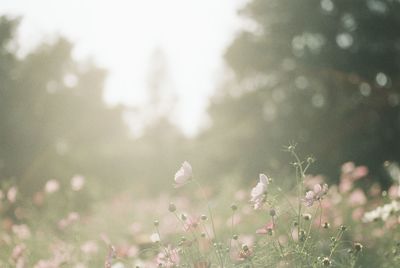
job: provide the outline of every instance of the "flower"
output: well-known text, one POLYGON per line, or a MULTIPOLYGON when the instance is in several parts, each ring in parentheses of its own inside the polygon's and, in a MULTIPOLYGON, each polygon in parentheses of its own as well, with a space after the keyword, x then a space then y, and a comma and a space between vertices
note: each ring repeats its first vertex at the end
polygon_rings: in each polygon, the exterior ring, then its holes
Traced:
POLYGON ((168 247, 163 250, 165 251, 160 252, 157 256, 157 262, 160 268, 161 267, 174 267, 179 264, 180 259, 178 251, 178 249, 174 248, 174 249, 169 245, 168 247))
POLYGON ((45 187, 45 192, 50 194, 51 193, 57 192, 59 190, 60 186, 58 181, 53 179, 54 180, 50 180, 46 182, 45 187))
POLYGON ((347 162, 342 165, 341 172, 339 188, 342 193, 350 191, 352 189, 354 182, 368 175, 368 168, 365 166, 357 166, 352 162, 347 162))
POLYGON ((323 196, 327 194, 328 189, 328 185, 326 184, 322 185, 318 184, 314 185, 314 186, 312 191, 307 191, 305 197, 303 201, 305 202, 305 206, 310 207, 312 206, 315 201, 317 201, 321 200, 323 196))
POLYGON ((86 254, 90 255, 91 254, 95 254, 97 253, 99 249, 97 243, 94 241, 89 240, 91 241, 86 241, 86 242, 82 244, 80 248, 83 253, 86 254))
POLYGON ((10 203, 14 203, 16 200, 18 191, 16 187, 14 186, 10 188, 7 192, 7 198, 10 203))
POLYGON ((184 161, 181 167, 176 173, 174 178, 175 182, 175 187, 180 187, 187 183, 192 177, 193 176, 192 167, 187 161, 184 161))
POLYGON ((259 181, 257 185, 252 189, 251 194, 251 198, 250 202, 254 203, 254 209, 260 209, 265 199, 265 197, 267 190, 269 182, 269 181, 268 177, 264 174, 260 174, 259 177, 259 181))
POLYGON ((376 220, 381 219, 385 222, 389 217, 392 214, 400 211, 400 202, 393 200, 392 202, 379 207, 371 211, 365 213, 363 219, 361 220, 365 223, 371 222, 376 220))
POLYGON ((83 187, 85 183, 85 178, 82 176, 80 175, 76 175, 72 177, 71 182, 71 187, 73 191, 80 191, 83 187))
POLYGON ((150 240, 154 243, 160 242, 160 237, 158 233, 154 233, 150 236, 150 240))
POLYGON ((349 199, 348 201, 350 205, 354 207, 364 205, 367 201, 367 199, 362 189, 356 189, 350 194, 349 199))
POLYGON ((12 231, 19 239, 24 240, 25 240, 31 237, 31 233, 29 228, 26 224, 22 224, 20 225, 13 225, 12 227, 12 231))
POLYGON ((185 231, 195 230, 198 226, 199 224, 200 218, 195 217, 191 216, 189 217, 187 217, 184 223, 184 227, 185 231))
POLYGON ((273 222, 270 222, 268 223, 261 228, 256 230, 256 234, 267 234, 271 235, 275 226, 273 222))

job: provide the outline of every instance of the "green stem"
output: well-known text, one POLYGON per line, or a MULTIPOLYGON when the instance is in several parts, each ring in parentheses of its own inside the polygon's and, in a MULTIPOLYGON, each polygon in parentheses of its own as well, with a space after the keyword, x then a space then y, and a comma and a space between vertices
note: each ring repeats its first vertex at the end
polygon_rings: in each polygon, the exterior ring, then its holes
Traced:
MULTIPOLYGON (((214 239, 216 241, 218 241, 216 233, 216 229, 215 227, 213 215, 210 207, 209 202, 201 185, 197 180, 193 179, 199 188, 202 194, 203 198, 207 205, 208 212, 209 214, 212 227, 214 239)), ((223 261, 218 249, 217 247, 217 252, 218 258, 220 262, 222 268, 224 267, 223 261)))

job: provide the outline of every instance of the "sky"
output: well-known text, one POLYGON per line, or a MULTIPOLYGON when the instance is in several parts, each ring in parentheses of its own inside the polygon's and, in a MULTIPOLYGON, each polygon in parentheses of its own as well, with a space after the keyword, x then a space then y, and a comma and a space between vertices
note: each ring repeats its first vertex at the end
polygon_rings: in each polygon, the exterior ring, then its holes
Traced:
POLYGON ((109 75, 105 86, 104 99, 111 106, 120 103, 144 108, 149 99, 148 89, 149 75, 154 57, 157 53, 162 52, 168 82, 164 90, 166 95, 176 97, 176 104, 173 110, 173 121, 188 135, 194 135, 206 120, 205 111, 209 98, 213 93, 224 71, 223 53, 242 24, 236 11, 245 4, 247 0, 77 0, 1 0, 0 5, 0 14, 22 15, 23 19, 18 34, 22 51, 28 51, 44 40, 50 40, 56 36, 65 36, 75 44, 74 57, 79 60, 91 58, 100 66, 107 68, 109 75))

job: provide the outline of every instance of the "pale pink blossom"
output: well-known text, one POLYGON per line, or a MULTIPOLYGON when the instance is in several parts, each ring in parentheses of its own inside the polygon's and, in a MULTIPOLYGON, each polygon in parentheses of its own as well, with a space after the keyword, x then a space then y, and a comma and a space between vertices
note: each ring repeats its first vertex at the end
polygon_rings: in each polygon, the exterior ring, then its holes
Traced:
POLYGON ((53 179, 48 181, 47 181, 45 185, 45 192, 50 194, 51 193, 57 192, 59 190, 60 186, 58 181, 53 179))
POLYGON ((340 181, 339 188, 342 193, 350 191, 352 189, 354 181, 358 180, 368 175, 368 168, 365 166, 357 166, 352 162, 347 162, 342 165, 342 172, 340 177, 340 181))
POLYGON ((20 239, 23 240, 25 240, 31 237, 31 233, 29 227, 25 224, 21 224, 19 225, 13 225, 12 228, 13 233, 20 239))
POLYGON ((328 185, 326 184, 322 185, 318 184, 314 185, 314 186, 312 191, 307 191, 304 199, 303 200, 305 204, 305 206, 310 207, 314 204, 315 201, 317 201, 321 200, 323 196, 327 194, 328 189, 328 185))
POLYGON ((185 161, 184 161, 181 167, 176 173, 174 179, 175 183, 175 187, 180 187, 187 183, 192 177, 193 175, 192 167, 189 162, 185 161))
POLYGON ((7 192, 7 199, 10 203, 14 203, 16 200, 18 191, 16 187, 14 186, 10 188, 9 188, 7 192))
POLYGON ((194 230, 199 226, 200 218, 198 217, 188 216, 190 217, 187 217, 184 223, 184 227, 185 231, 194 230))
POLYGON ((97 243, 94 241, 88 241, 83 244, 82 244, 80 248, 83 253, 88 254, 88 255, 97 253, 99 249, 97 243))
POLYGON ((250 202, 252 202, 254 206, 254 209, 258 209, 261 208, 263 203, 264 203, 266 195, 269 182, 269 181, 268 177, 264 174, 260 174, 259 177, 259 181, 256 186, 252 189, 251 194, 251 198, 250 202))
POLYGON ((256 232, 258 234, 270 234, 273 230, 275 227, 274 223, 272 222, 270 222, 266 224, 261 228, 257 229, 256 232))
POLYGON ((85 178, 82 176, 80 175, 76 175, 72 177, 71 182, 71 187, 73 191, 80 191, 83 187, 85 183, 85 178))
POLYGON ((359 206, 364 205, 367 201, 367 199, 363 191, 364 190, 359 189, 355 189, 350 195, 348 201, 351 206, 356 207, 354 206, 359 206))
POLYGON ((19 244, 14 247, 12 251, 11 258, 15 261, 16 261, 20 258, 21 258, 23 254, 26 249, 26 245, 22 243, 23 244, 19 244))
POLYGON ((392 199, 396 199, 400 197, 400 186, 397 185, 393 185, 389 188, 388 193, 389 197, 392 199))
POLYGON ((168 267, 168 268, 177 266, 179 264, 180 260, 178 249, 174 248, 171 248, 170 244, 169 246, 162 251, 157 255, 157 263, 159 266, 160 267, 168 267))

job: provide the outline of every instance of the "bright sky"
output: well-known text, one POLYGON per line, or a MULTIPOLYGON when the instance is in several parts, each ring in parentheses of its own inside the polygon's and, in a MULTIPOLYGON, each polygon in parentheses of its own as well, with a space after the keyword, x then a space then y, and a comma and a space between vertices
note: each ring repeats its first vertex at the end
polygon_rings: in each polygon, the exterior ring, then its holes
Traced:
POLYGON ((108 104, 122 103, 132 105, 144 105, 148 96, 146 89, 148 81, 149 63, 156 49, 160 49, 164 52, 169 76, 171 95, 176 95, 178 99, 174 120, 189 135, 194 134, 203 120, 208 97, 212 94, 223 70, 222 54, 241 24, 236 14, 237 9, 244 4, 247 0, 82 0, 3 0, 0 3, 0 13, 19 15, 24 17, 20 30, 20 43, 23 49, 29 49, 44 39, 48 39, 57 34, 65 36, 76 43, 75 58, 82 59, 92 56, 99 65, 109 69, 109 74, 104 97, 108 104))

